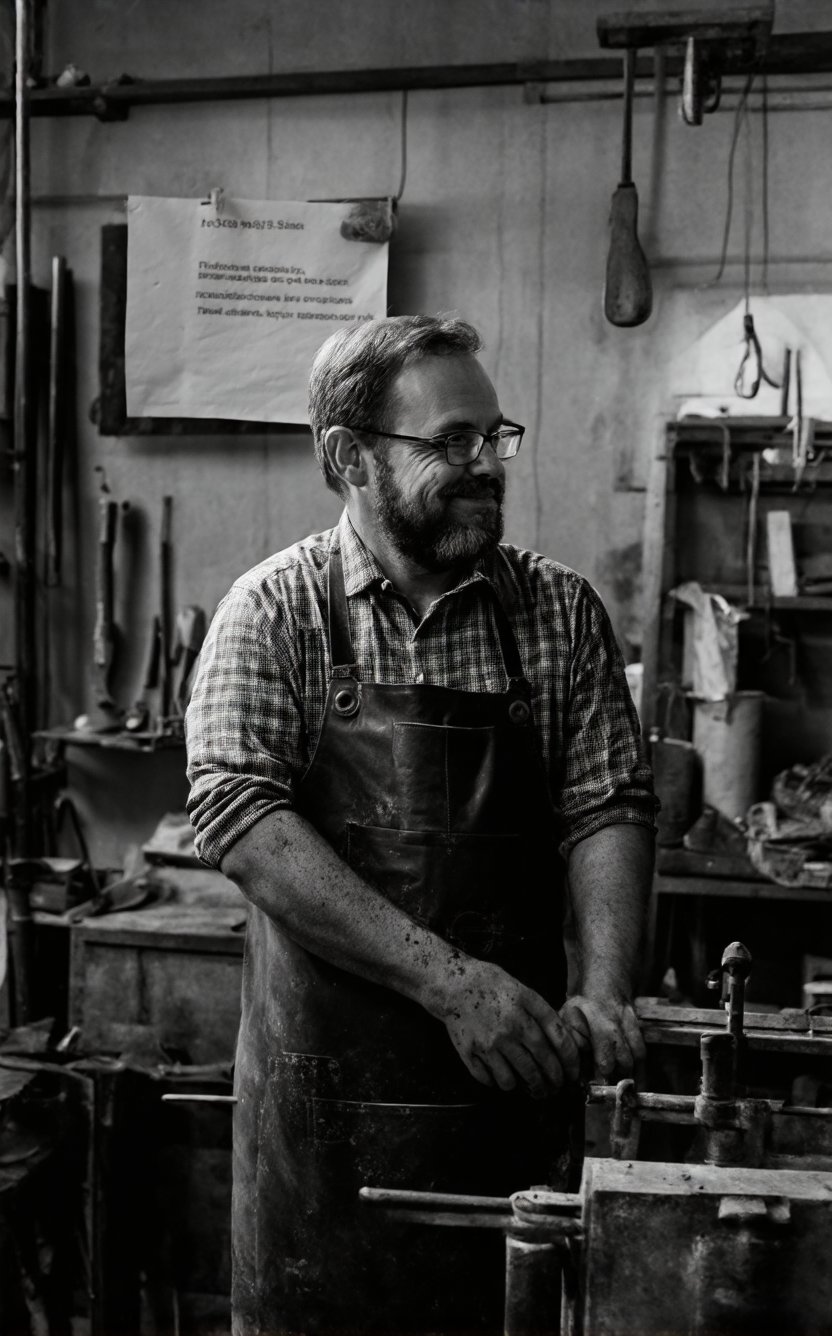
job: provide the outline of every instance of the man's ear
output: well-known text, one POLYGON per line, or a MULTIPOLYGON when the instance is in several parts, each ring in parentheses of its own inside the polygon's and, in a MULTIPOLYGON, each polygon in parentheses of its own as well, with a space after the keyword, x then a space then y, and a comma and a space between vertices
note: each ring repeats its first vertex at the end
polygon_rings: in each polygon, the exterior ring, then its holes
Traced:
POLYGON ((329 427, 324 438, 324 450, 332 471, 346 486, 363 486, 367 480, 367 470, 364 454, 356 435, 352 428, 337 425, 329 427))

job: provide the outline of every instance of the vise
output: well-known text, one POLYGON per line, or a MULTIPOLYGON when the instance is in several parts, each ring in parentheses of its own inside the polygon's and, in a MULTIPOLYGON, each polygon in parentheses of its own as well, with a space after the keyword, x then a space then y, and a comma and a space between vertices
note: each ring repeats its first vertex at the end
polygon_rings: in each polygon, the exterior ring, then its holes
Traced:
POLYGON ((505 1199, 363 1187, 361 1199, 377 1208, 420 1223, 503 1230, 506 1242, 505 1336, 748 1336, 769 1333, 816 1336, 832 1327, 832 1108, 800 1107, 781 1100, 748 1096, 743 1087, 744 992, 752 957, 741 943, 732 943, 723 954, 721 972, 726 982, 725 1023, 700 1034, 701 1080, 697 1095, 642 1093, 630 1079, 615 1086, 589 1084, 586 1094, 586 1113, 608 1111, 608 1156, 585 1156, 577 1193, 532 1186, 505 1199), (651 1159, 649 1123, 686 1125, 690 1133, 681 1162, 651 1159))

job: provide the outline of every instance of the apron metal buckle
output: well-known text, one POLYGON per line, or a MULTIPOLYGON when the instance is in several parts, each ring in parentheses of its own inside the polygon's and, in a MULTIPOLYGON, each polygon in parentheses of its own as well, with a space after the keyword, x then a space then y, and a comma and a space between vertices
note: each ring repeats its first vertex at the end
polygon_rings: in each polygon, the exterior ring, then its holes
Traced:
POLYGON ((519 699, 515 699, 510 704, 508 710, 509 719, 514 724, 518 725, 527 723, 531 715, 531 710, 529 705, 526 701, 519 699))

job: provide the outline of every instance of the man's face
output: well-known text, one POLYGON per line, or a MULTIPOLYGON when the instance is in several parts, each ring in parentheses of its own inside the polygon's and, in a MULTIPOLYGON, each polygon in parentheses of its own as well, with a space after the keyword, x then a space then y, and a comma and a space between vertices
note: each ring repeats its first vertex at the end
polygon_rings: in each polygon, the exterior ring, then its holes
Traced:
MULTIPOLYGON (((371 457, 372 495, 378 527, 402 555, 430 571, 441 571, 457 565, 470 563, 497 545, 503 533, 504 467, 487 442, 477 459, 461 466, 449 465, 443 450, 435 446, 380 438, 373 445, 371 457)), ((392 433, 430 438, 462 427, 489 433, 501 425, 502 419, 494 388, 480 364, 472 355, 431 355, 404 367, 390 387, 387 424, 392 433)))

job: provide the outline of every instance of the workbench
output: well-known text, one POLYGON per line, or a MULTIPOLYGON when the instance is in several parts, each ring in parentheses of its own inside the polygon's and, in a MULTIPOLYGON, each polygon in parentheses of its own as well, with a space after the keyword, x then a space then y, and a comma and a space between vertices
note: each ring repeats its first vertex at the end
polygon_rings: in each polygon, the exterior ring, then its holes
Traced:
POLYGON ((240 892, 217 873, 195 868, 151 869, 151 876, 175 878, 179 898, 169 903, 152 903, 140 909, 88 918, 70 927, 69 1025, 79 1028, 83 1049, 116 1056, 145 1076, 145 1102, 152 1131, 148 1141, 148 1173, 152 1191, 153 1249, 148 1262, 150 1295, 163 1328, 177 1316, 184 1329, 202 1330, 227 1321, 230 1282, 231 1115, 224 1105, 162 1103, 162 1094, 201 1091, 229 1097, 240 1010, 240 989, 247 910, 240 892))
POLYGON ((625 1078, 612 1087, 591 1082, 587 1088, 585 1154, 576 1191, 562 1192, 534 1184, 506 1198, 410 1191, 373 1183, 360 1190, 363 1203, 385 1219, 425 1227, 501 1231, 505 1240, 505 1336, 581 1336, 662 1336, 683 1332, 714 1336, 758 1336, 765 1332, 813 1336, 832 1327, 832 1279, 827 1265, 832 1227, 832 1109, 759 1096, 748 1088, 749 1057, 770 1051, 771 1037, 812 1046, 828 1065, 832 1050, 832 1020, 798 1013, 777 1017, 745 1010, 745 987, 755 962, 738 940, 722 949, 718 971, 723 1005, 698 1013, 644 998, 636 1004, 649 1044, 670 1038, 698 1051, 696 1091, 685 1095, 625 1078))
POLYGON ((36 1001, 53 1004, 58 1032, 68 1034, 71 1054, 90 1066, 95 1093, 89 1098, 96 1130, 89 1152, 88 1190, 97 1202, 92 1248, 103 1270, 92 1315, 92 1336, 108 1336, 147 1306, 159 1330, 215 1331, 227 1328, 230 1285, 231 1116, 227 1104, 166 1104, 161 1096, 196 1091, 231 1097, 247 907, 237 888, 206 868, 148 868, 151 881, 176 884, 178 898, 151 902, 139 908, 71 921, 71 913, 34 912, 35 968, 48 989, 40 989, 36 1001))

